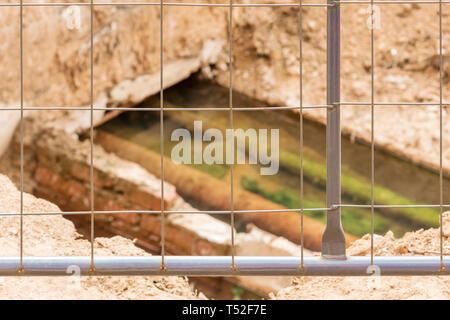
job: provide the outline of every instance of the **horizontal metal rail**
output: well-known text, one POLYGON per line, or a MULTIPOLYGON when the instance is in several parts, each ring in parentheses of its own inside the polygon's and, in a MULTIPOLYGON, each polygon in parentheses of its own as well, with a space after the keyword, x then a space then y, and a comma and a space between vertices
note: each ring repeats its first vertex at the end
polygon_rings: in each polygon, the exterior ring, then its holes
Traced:
MULTIPOLYGON (((92 111, 115 111, 119 110, 128 111, 209 111, 229 111, 229 107, 162 107, 157 106, 153 107, 94 107, 92 111)), ((69 111, 90 111, 91 107, 42 107, 32 106, 30 107, 0 107, 0 111, 22 111, 20 110, 29 111, 35 110, 56 111, 60 110, 69 111)), ((284 110, 300 110, 301 106, 266 106, 244 107, 235 106, 237 107, 233 107, 233 111, 245 111, 284 110)), ((439 102, 374 102, 373 106, 403 106, 407 107, 422 106, 440 106, 439 102)), ((330 105, 325 104, 321 105, 309 105, 301 107, 304 109, 325 109, 332 108, 338 105, 341 106, 371 106, 372 104, 368 102, 341 102, 330 105)), ((450 102, 443 102, 443 107, 450 107, 450 102)))
MULTIPOLYGON (((232 8, 245 7, 298 7, 299 3, 247 3, 243 4, 213 3, 172 3, 168 2, 166 3, 162 3, 162 6, 167 7, 211 7, 228 8, 231 6, 232 8)), ((127 2, 116 2, 113 1, 109 2, 94 2, 91 6, 157 6, 161 6, 161 2, 142 2, 138 1, 134 2, 133 1, 127 2)), ((88 2, 84 3, 41 3, 35 2, 33 3, 23 3, 22 7, 49 7, 72 6, 86 6, 90 7, 91 3, 88 2)), ((308 3, 300 5, 303 7, 328 7, 329 5, 325 3, 308 3)), ((16 7, 20 6, 20 3, 0 3, 0 6, 9 7, 16 7)))
MULTIPOLYGON (((117 2, 111 1, 109 2, 96 2, 92 3, 88 2, 84 3, 80 2, 66 3, 62 2, 58 3, 48 3, 30 2, 21 4, 23 7, 51 7, 74 6, 87 6, 85 7, 95 6, 161 6, 160 2, 141 2, 143 1, 117 2)), ((400 1, 369 1, 365 0, 359 1, 337 1, 332 4, 322 3, 302 3, 301 7, 331 7, 337 5, 358 5, 365 4, 384 5, 421 4, 427 5, 446 4, 450 4, 450 1, 438 1, 434 0, 428 1, 424 0, 410 1, 398 0, 400 1)), ((299 7, 299 3, 234 3, 230 7, 235 8, 264 7, 299 7)), ((168 2, 161 4, 165 7, 208 7, 229 8, 231 4, 225 3, 174 3, 168 2)), ((0 3, 0 7, 19 7, 21 6, 20 2, 0 3)))
MULTIPOLYGON (((320 257, 304 257, 303 268, 300 268, 300 257, 272 256, 262 256, 258 257, 240 256, 235 256, 235 263, 236 269, 231 268, 231 256, 165 256, 165 270, 161 270, 161 256, 96 256, 95 263, 95 272, 89 272, 91 262, 90 257, 23 257, 23 272, 18 272, 20 261, 18 257, 1 257, 0 262, 0 276, 15 276, 19 275, 32 276, 70 276, 75 268, 79 268, 80 275, 113 275, 117 276, 136 275, 149 275, 218 276, 250 275, 255 276, 297 276, 301 275, 310 276, 367 276, 372 274, 373 267, 369 268, 371 264, 370 257, 351 257, 346 260, 326 260, 320 257)), ((408 275, 450 275, 450 257, 444 257, 444 263, 445 269, 440 269, 440 256, 402 257, 381 256, 375 257, 373 266, 379 267, 379 275, 391 276, 408 275)))
MULTIPOLYGON (((324 207, 322 208, 318 208, 276 209, 232 210, 164 210, 164 214, 198 214, 221 215, 225 215, 233 212, 237 214, 258 213, 285 213, 290 212, 299 213, 303 211, 312 213, 317 212, 329 211, 341 207, 367 208, 371 208, 371 205, 357 204, 337 204, 332 206, 329 208, 324 207)), ((122 214, 130 213, 145 214, 161 214, 162 210, 96 210, 92 211, 72 211, 50 212, 23 212, 22 216, 41 216, 64 215, 88 215, 92 213, 95 215, 122 214)), ((423 205, 374 205, 373 208, 439 208, 442 206, 438 204, 427 204, 423 205)), ((20 216, 22 213, 14 212, 0 212, 0 217, 9 217, 20 216)), ((450 208, 450 204, 443 204, 442 208, 450 208)))
MULTIPOLYGON (((114 111, 118 110, 129 111, 199 111, 229 111, 229 107, 162 107, 164 108, 159 107, 95 107, 91 110, 98 111, 114 111)), ((76 111, 89 111, 92 109, 88 107, 22 107, 24 108, 14 107, 9 108, 7 107, 1 107, 0 111, 18 111, 22 110, 26 111, 35 110, 42 110, 53 111, 60 110, 69 111, 67 110, 76 111)), ((274 110, 287 110, 300 109, 300 106, 268 106, 264 107, 234 107, 234 111, 251 111, 274 110)), ((312 105, 303 107, 303 109, 320 109, 333 107, 326 105, 312 105)))
MULTIPOLYGON (((375 205, 377 204, 373 205, 374 208, 442 208, 450 208, 450 205, 446 204, 441 205, 437 204, 414 205, 375 205)), ((363 208, 370 208, 373 206, 371 205, 357 204, 340 204, 338 205, 332 205, 332 207, 344 207, 363 208)))
MULTIPOLYGON (((0 212, 0 217, 10 217, 23 215, 24 216, 30 216, 37 215, 41 216, 62 215, 88 215, 92 213, 96 215, 111 214, 123 214, 127 213, 148 214, 160 214, 163 212, 160 210, 122 210, 100 211, 96 210, 92 211, 73 211, 51 212, 26 212, 20 213, 10 212, 0 212)), ((304 211, 308 212, 319 211, 326 211, 332 208, 306 208, 304 209, 283 209, 239 210, 234 210, 233 212, 238 214, 253 213, 275 213, 298 212, 304 211)), ((164 214, 208 214, 212 215, 229 214, 233 211, 230 210, 163 210, 164 214)))

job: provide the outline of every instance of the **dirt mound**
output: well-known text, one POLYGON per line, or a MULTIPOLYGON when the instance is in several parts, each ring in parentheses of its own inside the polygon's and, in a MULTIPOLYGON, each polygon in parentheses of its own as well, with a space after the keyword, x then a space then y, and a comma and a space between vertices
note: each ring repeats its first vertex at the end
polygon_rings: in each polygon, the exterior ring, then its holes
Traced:
MULTIPOLYGON (((439 100, 439 43, 438 6, 426 4, 401 4, 391 6, 377 5, 380 23, 375 32, 375 102, 421 102, 424 106, 377 106, 375 114, 375 141, 378 146, 404 157, 436 169, 439 165, 439 108, 435 105, 439 100)), ((105 6, 94 9, 94 103, 96 107, 134 104, 159 91, 159 35, 159 8, 155 6, 141 7, 105 6)), ((24 103, 28 106, 89 106, 90 86, 90 12, 88 7, 80 9, 80 27, 73 30, 66 18, 69 8, 54 8, 24 8, 24 103)), ((299 105, 299 68, 298 9, 294 7, 243 7, 233 9, 233 89, 273 105, 299 105)), ((229 86, 228 37, 228 8, 180 7, 164 8, 164 34, 165 86, 176 83, 198 69, 207 77, 225 86, 229 86), (181 60, 188 64, 184 68, 168 66, 181 60), (182 68, 183 77, 176 77, 182 68)), ((371 95, 370 30, 366 27, 369 16, 369 5, 344 5, 341 9, 341 101, 368 103, 371 95)), ((326 9, 322 7, 303 7, 303 91, 304 105, 324 104, 326 100, 326 9)), ((0 57, 0 70, 4 76, 0 81, 0 105, 17 106, 20 100, 19 45, 19 12, 14 8, 3 8, 1 33, 6 54, 0 57)), ((370 141, 370 108, 347 105, 342 110, 342 131, 364 141, 370 141)), ((443 101, 448 101, 449 77, 449 23, 443 18, 443 101)), ((450 156, 448 125, 443 127, 444 167, 448 172, 450 156)), ((305 116, 324 122, 325 110, 307 110, 305 116)), ((81 118, 89 125, 89 113, 77 111, 71 115, 75 118, 81 118)), ((18 112, 12 112, 10 126, 18 121, 18 112)), ((10 136, 10 128, 3 128, 6 142, 10 136)), ((443 123, 448 122, 449 116, 444 108, 443 123)), ((62 112, 50 112, 54 118, 61 117, 62 112)), ((448 16, 450 11, 444 5, 443 16, 448 16)), ((203 0, 199 2, 220 3, 216 0, 203 0)), ((235 3, 250 3, 255 1, 240 0, 235 3)), ((265 4, 271 0, 258 0, 265 4)))
MULTIPOLYGON (((271 298, 278 299, 321 299, 325 298, 330 299, 450 299, 450 278, 443 276, 410 277, 406 276, 394 277, 298 277, 294 279, 292 286, 281 291, 271 298)), ((402 255, 439 255, 439 229, 433 229, 423 230, 423 229, 405 234, 402 238, 396 240, 392 232, 388 232, 385 236, 375 236, 374 241, 374 251, 377 256, 402 255)), ((370 236, 366 235, 348 248, 348 254, 355 256, 370 255, 370 236)), ((444 255, 450 254, 450 211, 444 214, 444 255)))
MULTIPOLYGON (((197 295, 193 293, 186 278, 178 277, 101 277, 83 277, 79 278, 73 276, 69 277, 0 277, 0 299, 193 299, 204 298, 203 294, 197 295)), ((90 242, 82 239, 75 229, 73 223, 58 215, 52 216, 24 216, 24 255, 29 256, 88 256, 90 251, 90 242)), ((0 256, 19 256, 19 216, 9 217, 0 217, 0 256)), ((95 254, 101 256, 126 255, 132 256, 147 255, 146 252, 134 246, 133 242, 124 238, 118 236, 110 238, 96 238, 95 247, 95 254)), ((20 212, 20 194, 7 177, 0 175, 0 212, 5 213, 20 212)), ((24 211, 29 212, 53 212, 60 211, 58 207, 48 202, 28 194, 24 194, 24 211)))

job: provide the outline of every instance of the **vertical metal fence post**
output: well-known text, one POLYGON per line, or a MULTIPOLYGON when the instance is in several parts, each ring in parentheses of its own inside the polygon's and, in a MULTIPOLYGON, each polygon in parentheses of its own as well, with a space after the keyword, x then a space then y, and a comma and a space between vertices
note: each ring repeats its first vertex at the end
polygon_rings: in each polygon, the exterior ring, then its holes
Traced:
POLYGON ((340 174, 341 168, 341 142, 340 119, 340 107, 339 105, 340 99, 340 5, 333 0, 328 0, 327 17, 327 104, 334 106, 327 109, 326 146, 327 170, 327 181, 326 185, 327 201, 327 207, 330 208, 327 212, 327 224, 322 239, 322 257, 329 259, 345 259, 345 237, 341 222, 341 214, 340 207, 335 205, 339 205, 341 201, 340 174))

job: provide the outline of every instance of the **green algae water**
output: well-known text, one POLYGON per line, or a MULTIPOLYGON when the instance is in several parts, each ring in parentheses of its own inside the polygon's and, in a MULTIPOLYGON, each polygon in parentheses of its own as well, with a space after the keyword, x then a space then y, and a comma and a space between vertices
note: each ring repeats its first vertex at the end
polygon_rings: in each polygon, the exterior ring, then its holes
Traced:
MULTIPOLYGON (((266 110, 264 111, 234 111, 233 116, 234 128, 249 129, 279 129, 279 172, 274 175, 260 175, 260 165, 234 164, 233 184, 235 189, 240 188, 254 193, 288 208, 300 208, 300 128, 299 115, 289 110, 266 110)), ((228 107, 228 89, 193 77, 164 91, 165 107, 183 107, 187 110, 164 111, 164 155, 170 158, 172 149, 179 142, 170 140, 171 133, 178 128, 185 128, 192 131, 194 121, 202 121, 203 129, 216 128, 224 132, 229 126, 229 111, 190 111, 188 107, 228 107)), ((407 205, 439 203, 439 177, 436 173, 377 150, 375 157, 375 203, 387 205, 407 205)), ((304 170, 304 208, 326 208, 326 191, 325 126, 305 118, 303 126, 304 132, 303 164, 304 170)), ((370 204, 371 187, 370 182, 370 148, 342 137, 342 163, 341 182, 342 204, 366 205, 370 204)), ((159 153, 160 149, 160 126, 159 111, 137 112, 128 111, 98 128, 159 153)), ((396 237, 400 237, 406 232, 422 228, 437 227, 439 223, 439 210, 434 208, 375 208, 375 232, 381 235, 392 229, 396 237)), ((369 233, 371 229, 370 209, 358 207, 343 207, 342 212, 342 223, 346 232, 359 236, 369 233)), ((225 164, 193 164, 192 167, 223 181, 231 183, 230 167, 225 164)), ((265 104, 234 92, 233 101, 235 107, 266 106, 265 104)), ((141 106, 159 108, 159 95, 147 99, 141 106)), ((304 215, 326 222, 326 211, 318 211, 304 215)))

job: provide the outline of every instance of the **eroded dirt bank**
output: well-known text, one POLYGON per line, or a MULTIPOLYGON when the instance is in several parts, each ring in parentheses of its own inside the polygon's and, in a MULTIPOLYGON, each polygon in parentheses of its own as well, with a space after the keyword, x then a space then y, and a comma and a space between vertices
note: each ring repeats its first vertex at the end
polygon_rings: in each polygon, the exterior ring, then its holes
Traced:
MULTIPOLYGON (((377 106, 375 114, 375 140, 378 146, 412 160, 434 168, 439 165, 439 107, 425 104, 439 102, 438 24, 437 19, 438 5, 404 4, 380 7, 380 26, 375 32, 375 102, 422 102, 425 106, 377 106)), ((155 6, 142 7, 105 6, 94 9, 94 104, 99 107, 136 104, 159 90, 159 8, 155 6)), ((88 106, 90 102, 89 8, 81 8, 80 29, 69 29, 64 8, 24 8, 24 100, 26 106, 88 106)), ((299 72, 298 9, 293 7, 261 8, 233 8, 233 88, 250 96, 274 105, 299 105, 299 72)), ((164 9, 164 87, 169 86, 185 78, 200 68, 205 76, 225 86, 229 86, 228 37, 228 8, 168 7, 164 9)), ((344 5, 341 10, 342 29, 341 80, 342 102, 370 102, 370 33, 367 27, 368 11, 367 5, 344 5)), ((322 7, 304 7, 303 12, 303 79, 304 105, 324 104, 326 89, 326 10, 322 7)), ((3 7, 2 16, 5 26, 1 31, 5 53, 0 59, 0 70, 3 76, 0 80, 0 104, 7 106, 17 106, 20 97, 19 72, 18 10, 3 7)), ((342 116, 343 131, 365 141, 370 141, 370 110, 363 106, 345 106, 342 116)), ((448 36, 450 23, 443 18, 444 76, 444 101, 449 101, 448 36)), ((444 168, 449 166, 449 129, 444 126, 444 168)), ((324 121, 325 111, 306 110, 307 116, 319 121, 324 121)), ((76 111, 71 113, 73 117, 86 119, 80 126, 89 125, 89 113, 76 111)), ((17 120, 18 112, 10 112, 11 123, 17 120)), ((450 9, 443 7, 443 16, 449 15, 450 9)), ((444 123, 448 122, 448 113, 443 111, 444 123)), ((102 117, 102 112, 97 112, 95 121, 102 117)), ((242 0, 235 3, 252 3, 248 0, 242 0)), ((218 4, 216 0, 200 1, 218 4)))
MULTIPOLYGON (((94 74, 94 100, 96 107, 133 105, 159 90, 159 8, 119 8, 95 8, 94 74)), ((274 105, 298 105, 298 12, 292 8, 240 8, 234 10, 234 89, 274 105)), ((82 28, 76 31, 64 29, 63 10, 52 8, 26 8, 24 29, 25 43, 25 105, 30 106, 89 106, 89 16, 84 8, 82 28)), ((437 6, 417 6, 407 5, 382 10, 382 28, 376 32, 376 101, 432 102, 438 100, 438 68, 436 64, 436 18, 437 6), (402 30, 397 37, 391 37, 390 30, 402 30)), ((229 84, 227 58, 227 8, 204 9, 189 9, 190 15, 182 8, 166 8, 165 13, 165 76, 165 86, 186 77, 195 70, 202 69, 205 76, 225 86, 229 84)), ((377 108, 375 123, 377 144, 393 152, 435 168, 439 158, 439 113, 436 107, 412 107, 390 106, 377 108)), ((367 18, 366 6, 347 6, 342 11, 343 22, 342 89, 344 101, 368 101, 370 91, 369 38, 365 23, 367 18)), ((304 92, 305 104, 323 104, 325 99, 325 10, 321 8, 304 8, 304 92)), ((10 27, 3 29, 5 53, 0 61, 3 76, 0 83, 2 104, 16 107, 19 96, 18 47, 18 12, 13 8, 5 8, 3 21, 10 27)), ((277 297, 283 298, 322 297, 326 293, 336 297, 366 297, 366 279, 304 278, 293 287, 282 291, 277 297)), ((437 278, 422 278, 417 282, 408 278, 392 278, 393 285, 373 292, 391 298, 441 297, 448 298, 448 280, 437 278), (418 282, 425 290, 413 289, 418 282)), ((68 134, 74 134, 90 124, 89 112, 79 111, 34 112, 33 117, 45 126, 63 129, 68 134)), ((141 297, 141 290, 133 296, 129 287, 140 289, 146 286, 133 278, 124 284, 119 280, 90 278, 79 294, 105 294, 101 297, 141 297)), ((342 114, 344 132, 366 141, 370 135, 369 109, 362 107, 346 107, 342 114)), ((123 254, 112 250, 108 245, 120 247, 115 238, 103 241, 100 237, 97 242, 99 252, 123 254)), ((57 286, 61 280, 46 282, 36 278, 34 285, 56 295, 65 290, 47 290, 48 286, 57 286)), ((85 245, 58 249, 61 254, 88 252, 89 243, 76 240, 85 245)), ((10 249, 18 251, 11 241, 17 238, 17 229, 7 224, 10 249)), ((444 167, 450 157, 447 138, 450 129, 444 128, 444 167)), ((9 124, 16 122, 20 113, 12 111, 2 118, 9 124)), ((307 116, 320 121, 324 121, 324 112, 306 112, 307 116)), ((392 254, 424 254, 406 248, 392 254)), ((40 240, 25 238, 38 249, 40 240)), ((7 278, 28 290, 22 279, 11 280, 7 278)), ((395 247, 396 241, 387 236, 392 243, 379 249, 395 247)), ((104 112, 95 112, 95 121, 99 121, 104 112)), ((435 251, 436 238, 427 250, 435 251)), ((41 228, 37 221, 27 228, 41 228)), ((428 231, 413 233, 427 237, 428 231)), ((450 29, 444 19, 444 33, 450 29)), ((449 119, 444 109, 444 124, 449 119)), ((14 283, 1 289, 16 287, 14 283)), ((444 80, 445 90, 450 85, 444 80)), ((444 74, 448 79, 448 71, 444 70, 444 74)), ((444 38, 444 47, 449 46, 444 38)))
MULTIPOLYGON (((59 298, 102 299, 183 299, 202 298, 191 291, 186 279, 177 277, 96 277, 82 278, 80 287, 74 287, 73 279, 64 277, 37 277, 31 278, 9 277, 0 280, 0 298, 42 298, 55 299, 59 298)), ((272 297, 276 299, 320 299, 325 296, 332 299, 450 299, 450 280, 446 277, 382 277, 379 282, 372 282, 371 277, 300 277, 293 280, 292 286, 282 290, 272 297)), ((90 243, 81 239, 71 222, 59 216, 41 216, 37 217, 27 216, 24 220, 24 245, 26 255, 89 255, 90 243)), ((436 255, 439 250, 439 229, 428 229, 406 234, 402 239, 395 239, 391 233, 375 237, 375 255, 436 255)), ((117 236, 112 238, 96 238, 95 249, 97 255, 145 255, 144 251, 135 247, 132 242, 117 236)), ((18 245, 19 225, 18 217, 1 217, 0 222, 2 255, 17 255, 19 251, 18 245)), ((0 210, 7 213, 19 211, 19 193, 12 183, 4 176, 0 175, 1 190, 0 195, 0 210)), ((24 202, 26 212, 54 212, 60 209, 54 205, 25 193, 24 202)), ((348 250, 348 255, 368 255, 370 246, 369 236, 365 236, 353 244, 348 250)), ((450 247, 450 213, 445 213, 444 218, 444 254, 448 254, 450 247)))
MULTIPOLYGON (((143 211, 161 210, 161 180, 143 167, 139 166, 140 161, 133 162, 120 158, 121 153, 116 154, 107 152, 99 145, 94 146, 94 209, 106 214, 95 214, 95 237, 109 237, 113 235, 119 235, 132 240, 137 245, 151 253, 159 255, 162 237, 161 230, 161 215, 143 213, 143 211), (129 213, 119 212, 130 209, 129 213)), ((25 118, 25 147, 24 186, 26 191, 56 204, 64 211, 90 211, 90 151, 89 140, 80 141, 77 136, 73 136, 52 126, 45 125, 30 118, 25 118)), ((167 255, 203 255, 226 256, 231 254, 231 227, 227 220, 223 221, 209 215, 196 213, 197 209, 186 201, 167 177, 164 183, 164 210, 181 212, 168 214, 165 219, 165 246, 167 255), (197 214, 182 214, 186 211, 197 214)), ((249 223, 244 230, 234 230, 235 236, 236 255, 298 255, 301 249, 295 244, 282 237, 277 237, 257 228, 249 223)), ((198 287, 210 297, 218 297, 210 292, 219 292, 220 297, 226 297, 232 283, 236 283, 258 296, 267 297, 270 292, 275 292, 289 285, 290 277, 236 277, 227 279, 216 289, 213 281, 207 292, 205 287, 198 287)), ((20 160, 17 156, 19 148, 18 134, 16 134, 10 149, 2 160, 2 164, 8 163, 15 169, 14 182, 19 186, 18 167, 20 160)), ((81 234, 90 239, 90 217, 85 215, 70 215, 63 217, 70 219, 81 234)), ((145 158, 145 152, 132 153, 143 157, 143 163, 152 164, 159 163, 160 156, 145 158)), ((193 185, 194 173, 190 180, 184 180, 185 188, 193 185)), ((180 170, 169 166, 167 172, 174 171, 170 176, 179 174, 180 170)), ((62 125, 62 118, 52 123, 62 125)), ((319 236, 318 230, 312 230, 319 236)))
MULTIPOLYGON (((291 287, 282 290, 271 298, 278 299, 321 299, 325 298, 330 299, 450 299, 450 279, 446 276, 433 276, 409 277, 405 276, 395 277, 378 277, 296 277, 291 287)), ((391 231, 382 236, 376 236, 374 240, 374 252, 376 256, 384 256, 439 255, 439 229, 426 229, 408 233, 400 239, 395 239, 391 231)), ((370 236, 366 235, 362 239, 358 240, 349 247, 347 253, 353 256, 361 256, 370 255, 370 236)), ((450 251, 450 212, 446 212, 443 217, 444 223, 444 255, 448 255, 450 251)))
MULTIPOLYGON (((78 285, 75 277, 0 277, 0 299, 6 299, 200 299, 205 298, 202 294, 198 295, 192 291, 186 278, 178 277, 82 277, 78 285)), ((25 216, 24 221, 24 255, 29 256, 88 256, 90 252, 90 242, 82 239, 76 231, 72 222, 60 216, 25 216)), ((133 242, 119 236, 109 238, 95 238, 95 254, 103 256, 126 255, 134 256, 147 255, 148 253, 136 247, 133 242)), ((19 252, 19 217, 0 217, 0 256, 17 256, 19 252)), ((7 177, 0 175, 0 212, 5 213, 17 213, 20 209, 20 193, 7 177)), ((31 212, 53 212, 60 211, 56 205, 28 194, 24 194, 24 210, 31 212)))

